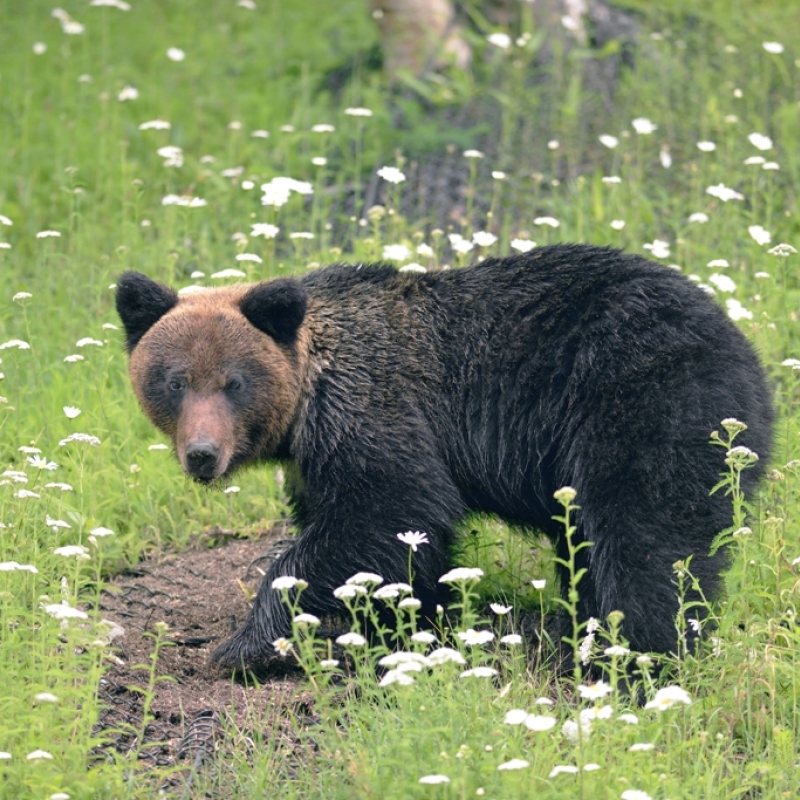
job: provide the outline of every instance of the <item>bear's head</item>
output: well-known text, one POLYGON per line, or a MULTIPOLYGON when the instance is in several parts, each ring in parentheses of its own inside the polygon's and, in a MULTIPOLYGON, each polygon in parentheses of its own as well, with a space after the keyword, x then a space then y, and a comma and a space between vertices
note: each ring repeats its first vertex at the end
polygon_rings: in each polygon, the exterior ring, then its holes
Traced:
POLYGON ((125 272, 117 282, 116 307, 125 329, 131 381, 141 406, 153 424, 169 436, 185 472, 198 482, 209 483, 229 474, 238 466, 278 455, 299 407, 305 357, 302 345, 307 299, 301 284, 290 279, 204 290, 181 297, 173 290, 136 272, 125 272))

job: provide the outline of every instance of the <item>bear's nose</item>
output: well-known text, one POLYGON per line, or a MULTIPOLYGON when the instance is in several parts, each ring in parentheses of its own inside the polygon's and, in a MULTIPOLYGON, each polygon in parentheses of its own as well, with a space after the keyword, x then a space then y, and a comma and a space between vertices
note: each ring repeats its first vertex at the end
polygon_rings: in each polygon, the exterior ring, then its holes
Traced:
POLYGON ((214 478, 219 450, 217 446, 210 442, 201 441, 189 444, 186 449, 186 460, 187 468, 191 476, 196 479, 202 481, 209 481, 214 478))

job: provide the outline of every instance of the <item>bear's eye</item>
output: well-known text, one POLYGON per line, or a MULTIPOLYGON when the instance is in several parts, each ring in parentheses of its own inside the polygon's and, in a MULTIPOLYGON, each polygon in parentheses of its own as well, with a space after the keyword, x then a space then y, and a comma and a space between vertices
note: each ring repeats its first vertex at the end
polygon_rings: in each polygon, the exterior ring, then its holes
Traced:
POLYGON ((183 381, 179 379, 175 378, 168 381, 168 389, 173 392, 180 392, 183 388, 183 381))
POLYGON ((226 387, 226 391, 232 392, 236 392, 240 391, 243 387, 242 381, 237 378, 231 378, 227 383, 226 387))

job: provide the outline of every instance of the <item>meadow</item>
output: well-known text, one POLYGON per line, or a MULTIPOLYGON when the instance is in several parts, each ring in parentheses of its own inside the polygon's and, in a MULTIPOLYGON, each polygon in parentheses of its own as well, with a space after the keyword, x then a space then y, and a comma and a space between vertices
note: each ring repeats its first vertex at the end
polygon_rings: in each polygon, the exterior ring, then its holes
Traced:
MULTIPOLYGON (((625 1, 640 30, 630 60, 613 41, 597 51, 546 41, 534 3, 523 3, 509 30, 490 26, 477 3, 467 3, 475 65, 389 86, 369 57, 379 37, 362 0, 68 2, 4 3, 0 26, 0 700, 0 798, 32 798, 255 797, 278 791, 285 797, 690 798, 796 798, 800 781, 800 409, 800 216, 800 17, 785 0, 625 1), (398 620, 409 638, 402 657, 352 636, 339 643, 349 661, 312 635, 316 622, 299 617, 291 644, 305 672, 295 685, 310 713, 278 737, 257 712, 230 719, 211 759, 156 767, 138 757, 145 730, 132 732, 134 747, 116 753, 100 720, 103 676, 118 657, 114 629, 96 609, 106 583, 147 556, 184 550, 215 525, 254 537, 287 514, 280 471, 272 464, 239 474, 226 489, 206 490, 187 481, 161 435, 142 417, 130 387, 112 284, 131 268, 181 288, 296 274, 329 262, 387 260, 409 270, 452 268, 542 244, 579 241, 618 246, 676 268, 711 292, 756 346, 770 377, 778 413, 777 440, 760 495, 741 497, 736 460, 721 480, 731 499, 731 529, 722 535, 732 554, 725 596, 710 604, 714 626, 699 651, 664 660, 627 650, 614 617, 593 631, 568 626, 565 646, 606 670, 600 682, 555 670, 548 635, 524 630, 520 620, 562 614, 550 550, 489 519, 472 520, 465 533, 454 614, 432 633, 418 630, 413 601, 398 595, 398 620), (598 88, 594 75, 617 63, 614 79, 598 88)), ((155 616, 147 632, 156 643, 140 692, 150 698, 167 677, 158 666, 168 632, 155 616)), ((377 583, 365 578, 351 596, 355 618, 369 613, 377 583)), ((581 501, 566 495, 563 522, 568 528, 581 501)), ((691 564, 676 567, 676 592, 691 581, 691 564)), ((728 447, 736 431, 719 427, 728 447)))

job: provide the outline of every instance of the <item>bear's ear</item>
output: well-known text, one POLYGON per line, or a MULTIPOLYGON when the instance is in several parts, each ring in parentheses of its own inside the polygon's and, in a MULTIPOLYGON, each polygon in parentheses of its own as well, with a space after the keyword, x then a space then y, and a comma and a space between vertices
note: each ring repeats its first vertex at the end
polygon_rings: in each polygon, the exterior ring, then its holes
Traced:
POLYGON ((149 329, 178 303, 178 296, 175 291, 139 273, 126 271, 117 282, 116 295, 116 308, 125 328, 127 349, 130 353, 149 329))
POLYGON ((272 281, 259 283, 247 291, 240 303, 240 311, 252 325, 270 336, 279 344, 287 345, 293 342, 306 313, 307 299, 304 289, 295 279, 277 279, 272 281))

